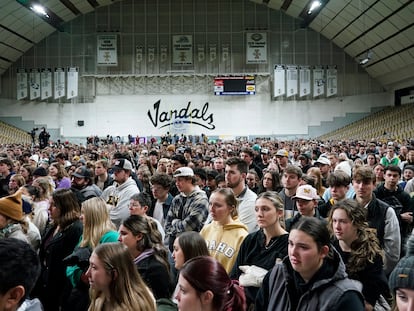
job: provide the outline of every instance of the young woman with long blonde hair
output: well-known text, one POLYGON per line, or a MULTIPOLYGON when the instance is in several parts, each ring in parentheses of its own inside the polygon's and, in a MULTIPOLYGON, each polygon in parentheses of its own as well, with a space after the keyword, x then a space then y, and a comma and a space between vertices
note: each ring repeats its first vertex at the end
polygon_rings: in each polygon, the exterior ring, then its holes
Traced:
POLYGON ((120 243, 105 243, 97 246, 91 255, 89 268, 86 273, 88 277, 90 286, 90 294, 91 302, 88 311, 156 311, 155 300, 151 292, 140 276, 133 262, 127 247, 120 243))

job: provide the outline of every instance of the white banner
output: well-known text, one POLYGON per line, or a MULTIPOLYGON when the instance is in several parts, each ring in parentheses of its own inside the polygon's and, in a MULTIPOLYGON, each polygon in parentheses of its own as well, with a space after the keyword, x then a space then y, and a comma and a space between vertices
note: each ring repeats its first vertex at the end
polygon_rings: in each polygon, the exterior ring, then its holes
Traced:
POLYGON ((210 45, 209 48, 209 58, 210 62, 214 62, 217 58, 217 46, 215 45, 210 45))
POLYGON ((54 99, 57 99, 63 97, 65 94, 65 73, 64 68, 58 67, 57 66, 54 70, 54 99))
POLYGON ((79 69, 76 67, 68 67, 67 70, 67 96, 66 94, 67 99, 73 98, 78 96, 78 73, 79 69))
POLYGON ((285 95, 286 84, 285 83, 285 70, 283 65, 276 65, 274 68, 274 84, 273 97, 277 97, 285 95))
POLYGON ((173 50, 173 64, 176 65, 192 65, 193 63, 193 39, 192 35, 176 35, 172 36, 173 43, 172 41, 173 50))
POLYGON ((246 64, 267 64, 267 35, 264 31, 259 33, 246 33, 246 64))
POLYGON ((329 66, 327 70, 327 95, 328 97, 337 95, 337 67, 335 66, 329 66))
POLYGON ((315 97, 322 96, 324 93, 325 85, 325 81, 324 70, 322 66, 315 66, 313 70, 313 97, 315 97))
POLYGON ((26 98, 28 95, 28 89, 27 91, 28 85, 28 79, 26 69, 19 69, 18 68, 16 77, 17 87, 17 100, 20 100, 26 98))
POLYGON ((45 68, 41 70, 41 100, 43 100, 47 99, 52 96, 52 72, 50 68, 45 68))
POLYGON ((310 71, 309 66, 301 66, 299 70, 299 93, 300 97, 302 97, 310 95, 310 87, 311 89, 310 80, 310 71))
POLYGON ((163 63, 167 61, 168 54, 168 50, 167 46, 161 46, 160 49, 160 62, 163 63))
POLYGON ((204 62, 206 57, 205 56, 205 49, 204 45, 198 45, 197 47, 197 51, 198 61, 200 62, 204 62))
POLYGON ((30 69, 29 80, 29 97, 31 101, 40 97, 40 83, 41 85, 40 77, 40 73, 39 69, 30 69))
POLYGON ((223 62, 227 62, 229 60, 230 56, 230 49, 228 44, 223 44, 222 47, 222 60, 223 62))
POLYGON ((143 60, 143 47, 141 46, 136 46, 136 56, 135 54, 136 59, 136 63, 141 63, 143 60))
POLYGON ((154 62, 155 58, 155 48, 153 47, 148 47, 148 51, 147 55, 148 63, 150 63, 154 62))
POLYGON ((287 92, 286 90, 287 97, 294 96, 298 94, 298 70, 297 66, 287 66, 286 73, 287 92))
POLYGON ((117 34, 106 34, 104 35, 97 35, 97 66, 118 66, 117 55, 117 34))

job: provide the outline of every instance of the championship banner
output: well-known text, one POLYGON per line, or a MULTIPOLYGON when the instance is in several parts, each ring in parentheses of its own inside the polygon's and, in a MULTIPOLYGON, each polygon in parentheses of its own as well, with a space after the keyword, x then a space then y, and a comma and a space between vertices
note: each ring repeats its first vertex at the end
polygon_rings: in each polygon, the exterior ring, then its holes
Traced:
POLYGON ((205 49, 204 45, 198 45, 197 50, 198 62, 204 62, 206 57, 205 56, 205 49))
POLYGON ((39 69, 30 69, 29 80, 29 97, 31 101, 40 97, 40 83, 41 85, 40 78, 40 73, 39 69))
POLYGON ((228 44, 223 44, 222 47, 222 53, 221 51, 222 60, 223 62, 227 62, 229 60, 230 54, 230 49, 228 44))
POLYGON ((209 48, 209 58, 210 62, 214 62, 216 60, 217 56, 217 46, 215 45, 210 45, 209 48))
POLYGON ((160 49, 160 61, 161 63, 165 63, 167 60, 168 54, 168 50, 167 46, 161 46, 160 49))
POLYGON ((17 100, 20 100, 26 98, 28 95, 28 89, 27 91, 28 85, 28 79, 26 69, 19 69, 18 68, 16 77, 17 87, 17 100))
POLYGON ((64 68, 60 67, 56 67, 54 70, 54 99, 58 99, 64 96, 65 94, 65 73, 64 68))
POLYGON ((155 47, 148 47, 147 57, 148 59, 148 63, 150 63, 154 62, 155 58, 155 47))
POLYGON ((136 63, 141 63, 143 60, 143 47, 141 46, 136 46, 135 59, 136 57, 136 63))
POLYGON ((117 34, 106 34, 104 35, 97 35, 97 66, 118 66, 117 55, 117 34))
POLYGON ((275 65, 274 70, 274 84, 273 97, 277 97, 285 95, 286 84, 285 83, 285 70, 283 65, 275 65))
POLYGON ((79 69, 76 67, 68 67, 67 70, 67 96, 66 94, 67 99, 70 99, 78 96, 78 73, 79 69))
POLYGON ((286 90, 287 97, 294 96, 298 94, 298 70, 297 66, 287 66, 286 73, 287 92, 286 90))
POLYGON ((337 95, 337 67, 335 66, 329 66, 327 70, 327 95, 328 97, 337 95))
POLYGON ((52 96, 52 72, 50 68, 45 68, 41 70, 41 100, 43 100, 47 99, 52 96))
POLYGON ((172 43, 173 53, 173 65, 192 65, 193 63, 193 40, 192 35, 175 35, 171 37, 173 41, 172 43))
POLYGON ((310 87, 311 89, 310 80, 310 70, 309 66, 302 66, 300 67, 299 68, 299 95, 300 97, 304 97, 310 95, 310 87))
POLYGON ((258 33, 246 33, 246 64, 267 64, 267 33, 263 32, 258 33))
POLYGON ((325 83, 324 70, 322 66, 315 66, 313 70, 313 97, 315 97, 320 96, 324 94, 325 83))

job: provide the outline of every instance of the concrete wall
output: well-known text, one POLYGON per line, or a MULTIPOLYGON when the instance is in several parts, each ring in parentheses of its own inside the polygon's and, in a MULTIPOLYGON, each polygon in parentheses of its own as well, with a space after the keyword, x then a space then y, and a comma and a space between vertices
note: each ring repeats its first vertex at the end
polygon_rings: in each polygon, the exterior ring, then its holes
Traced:
POLYGON ((13 124, 29 131, 33 126, 46 125, 51 131, 52 139, 78 138, 82 140, 85 136, 96 135, 103 137, 107 135, 126 137, 129 133, 134 136, 160 136, 169 131, 170 133, 199 135, 203 133, 210 137, 215 136, 231 137, 240 136, 314 137, 363 117, 376 108, 392 105, 393 96, 387 92, 374 94, 308 101, 271 101, 269 94, 244 96, 170 95, 147 95, 135 96, 129 95, 107 96, 97 96, 95 103, 58 104, 60 103, 28 102, 0 99, 0 118, 6 121, 11 117, 21 117, 22 124, 13 124), (84 126, 78 126, 78 120, 84 121, 84 126), (320 126, 328 122, 329 126, 320 126), (23 121, 34 121, 28 123, 23 121))

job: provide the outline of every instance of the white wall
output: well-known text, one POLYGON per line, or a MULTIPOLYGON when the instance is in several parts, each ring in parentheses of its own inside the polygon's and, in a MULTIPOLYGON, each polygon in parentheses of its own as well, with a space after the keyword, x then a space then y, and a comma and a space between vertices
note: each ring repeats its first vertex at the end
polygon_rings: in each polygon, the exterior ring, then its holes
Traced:
POLYGON ((150 95, 134 96, 130 95, 106 96, 97 96, 95 103, 69 104, 64 104, 37 102, 25 102, 0 99, 0 116, 7 117, 20 116, 25 120, 32 120, 37 124, 46 124, 48 128, 60 128, 62 137, 85 137, 91 135, 105 136, 109 134, 116 136, 138 135, 143 136, 157 136, 165 134, 167 131, 181 133, 214 136, 226 135, 235 136, 258 135, 293 135, 306 136, 308 132, 308 126, 317 126, 323 121, 331 121, 334 117, 343 116, 348 113, 370 112, 373 107, 391 106, 393 98, 392 94, 386 93, 373 94, 309 101, 295 101, 291 100, 279 101, 270 100, 269 94, 242 96, 166 95, 150 95), (184 109, 191 102, 189 111, 196 109, 192 114, 200 116, 184 119, 202 123, 205 127, 195 124, 183 125, 171 125, 161 128, 166 123, 158 120, 158 124, 154 125, 148 115, 148 111, 155 117, 155 111, 153 105, 160 100, 160 112, 165 119, 167 111, 184 109), (85 125, 81 127, 77 125, 77 120, 84 120, 85 125), (204 106, 205 112, 201 114, 204 106))

